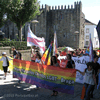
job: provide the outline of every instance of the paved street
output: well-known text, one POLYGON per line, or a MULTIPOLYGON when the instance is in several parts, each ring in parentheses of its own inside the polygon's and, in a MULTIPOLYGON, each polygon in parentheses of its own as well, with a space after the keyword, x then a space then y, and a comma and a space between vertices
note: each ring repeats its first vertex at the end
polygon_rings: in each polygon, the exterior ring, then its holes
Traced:
MULTIPOLYGON (((70 95, 63 93, 59 93, 59 95, 57 96, 51 96, 52 92, 51 90, 43 89, 42 88, 36 89, 36 86, 34 85, 27 84, 23 82, 20 84, 19 85, 17 84, 18 80, 14 78, 12 78, 12 74, 11 73, 7 75, 7 79, 5 80, 1 79, 3 78, 3 73, 4 72, 0 71, 0 100, 82 100, 80 99, 82 87, 84 85, 77 83, 75 83, 75 93, 74 95, 70 95)), ((94 97, 96 98, 92 99, 90 100, 100 100, 100 90, 96 90, 96 88, 94 92, 94 97)))

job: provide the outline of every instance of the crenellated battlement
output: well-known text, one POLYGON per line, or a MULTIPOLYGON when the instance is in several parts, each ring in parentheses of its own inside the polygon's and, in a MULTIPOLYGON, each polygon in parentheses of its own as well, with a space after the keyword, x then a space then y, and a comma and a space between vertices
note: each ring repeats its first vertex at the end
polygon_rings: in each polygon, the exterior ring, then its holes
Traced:
POLYGON ((40 6, 41 11, 42 10, 50 8, 48 9, 51 10, 63 10, 74 9, 81 8, 82 4, 81 1, 79 2, 74 2, 74 5, 67 5, 69 6, 63 5, 53 6, 49 6, 45 4, 45 5, 40 6))

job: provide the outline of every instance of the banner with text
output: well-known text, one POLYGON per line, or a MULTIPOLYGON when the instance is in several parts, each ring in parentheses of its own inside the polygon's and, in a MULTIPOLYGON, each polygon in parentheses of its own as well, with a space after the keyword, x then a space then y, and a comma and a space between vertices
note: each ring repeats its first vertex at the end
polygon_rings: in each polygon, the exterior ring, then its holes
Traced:
POLYGON ((39 86, 39 87, 48 89, 53 90, 55 90, 59 92, 70 94, 74 94, 74 85, 76 78, 76 70, 74 69, 67 69, 69 68, 64 69, 59 67, 44 65, 43 65, 36 63, 28 61, 25 61, 14 59, 13 62, 14 67, 13 72, 13 77, 26 82, 27 83, 28 83, 39 86))
MULTIPOLYGON (((75 69, 77 69, 83 72, 84 72, 85 68, 87 68, 86 62, 87 64, 89 61, 89 56, 83 56, 81 57, 72 57, 72 61, 73 59, 75 63, 75 69)), ((84 76, 77 71, 76 74, 76 82, 81 83, 85 82, 84 81, 84 76)), ((63 56, 59 56, 58 58, 60 61, 61 63, 62 59, 64 59, 67 57, 63 56)))
MULTIPOLYGON (((75 69, 77 69, 83 72, 84 72, 85 68, 87 68, 86 62, 87 64, 89 61, 89 56, 83 56, 81 57, 72 57, 73 61, 74 59, 75 65, 75 69)), ((84 81, 84 76, 80 73, 77 71, 76 74, 76 82, 81 83, 85 82, 84 81)))

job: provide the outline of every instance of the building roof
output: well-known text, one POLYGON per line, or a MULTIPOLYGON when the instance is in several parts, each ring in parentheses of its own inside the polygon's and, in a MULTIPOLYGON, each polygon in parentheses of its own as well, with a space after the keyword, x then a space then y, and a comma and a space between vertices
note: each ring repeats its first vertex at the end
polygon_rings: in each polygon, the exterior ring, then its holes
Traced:
POLYGON ((85 20, 85 25, 97 25, 93 23, 86 19, 85 20))

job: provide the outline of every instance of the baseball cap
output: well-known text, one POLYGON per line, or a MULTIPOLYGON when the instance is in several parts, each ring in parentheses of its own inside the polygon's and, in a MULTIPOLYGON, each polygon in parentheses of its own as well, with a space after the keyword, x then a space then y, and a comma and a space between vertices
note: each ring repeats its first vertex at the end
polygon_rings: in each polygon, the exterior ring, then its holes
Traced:
POLYGON ((4 52, 1 54, 6 54, 6 52, 4 52))

